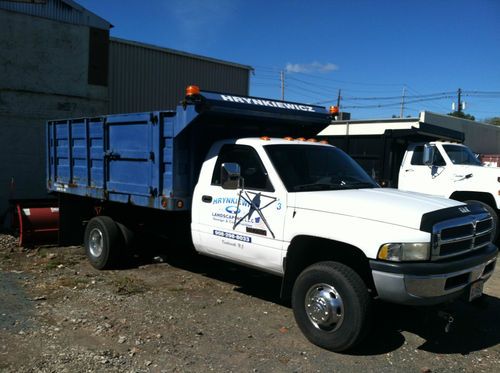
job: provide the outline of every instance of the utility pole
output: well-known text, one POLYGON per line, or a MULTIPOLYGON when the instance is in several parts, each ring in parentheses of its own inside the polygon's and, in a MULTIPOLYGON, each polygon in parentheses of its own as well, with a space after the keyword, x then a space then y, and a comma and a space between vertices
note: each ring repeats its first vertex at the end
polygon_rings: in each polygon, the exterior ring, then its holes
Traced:
POLYGON ((285 71, 283 70, 282 69, 280 73, 281 89, 281 100, 283 100, 284 102, 285 96, 285 71))
POLYGON ((403 118, 404 112, 405 97, 406 93, 406 86, 404 86, 403 89, 401 105, 400 116, 400 118, 403 118))
POLYGON ((459 114, 462 110, 461 95, 462 92, 460 87, 458 90, 458 97, 457 104, 458 102, 457 112, 459 112, 459 114))
POLYGON ((338 92, 337 102, 337 106, 339 109, 340 110, 341 93, 341 89, 339 89, 338 92))

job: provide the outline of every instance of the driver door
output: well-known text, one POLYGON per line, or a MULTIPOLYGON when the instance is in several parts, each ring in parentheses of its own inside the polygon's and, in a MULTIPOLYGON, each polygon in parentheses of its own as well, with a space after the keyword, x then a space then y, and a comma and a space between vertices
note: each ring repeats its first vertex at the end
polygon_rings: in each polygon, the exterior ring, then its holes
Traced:
POLYGON ((273 272, 282 272, 282 255, 284 222, 285 218, 286 194, 285 190, 277 189, 272 183, 261 159, 255 149, 247 145, 231 144, 226 144, 221 149, 213 171, 211 185, 204 189, 203 202, 199 211, 199 223, 206 253, 239 262, 263 268, 273 272), (236 189, 226 189, 222 179, 221 170, 227 164, 238 164, 240 169, 240 183, 236 189))
POLYGON ((431 165, 424 164, 423 159, 424 144, 420 144, 415 146, 409 153, 405 159, 404 163, 402 164, 399 177, 398 188, 402 190, 412 191, 422 193, 442 196, 446 197, 447 173, 446 162, 439 149, 435 146, 434 154, 434 158, 431 165))

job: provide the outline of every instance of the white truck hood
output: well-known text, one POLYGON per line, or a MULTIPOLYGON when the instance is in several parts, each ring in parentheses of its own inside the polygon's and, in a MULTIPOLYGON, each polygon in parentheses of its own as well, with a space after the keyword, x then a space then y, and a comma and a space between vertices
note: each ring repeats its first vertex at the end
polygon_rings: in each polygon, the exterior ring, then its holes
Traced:
POLYGON ((295 208, 320 211, 382 222, 416 229, 420 229, 421 219, 423 214, 441 209, 462 205, 464 203, 439 197, 387 188, 376 188, 372 189, 357 189, 351 190, 329 191, 299 192, 295 194, 295 208))

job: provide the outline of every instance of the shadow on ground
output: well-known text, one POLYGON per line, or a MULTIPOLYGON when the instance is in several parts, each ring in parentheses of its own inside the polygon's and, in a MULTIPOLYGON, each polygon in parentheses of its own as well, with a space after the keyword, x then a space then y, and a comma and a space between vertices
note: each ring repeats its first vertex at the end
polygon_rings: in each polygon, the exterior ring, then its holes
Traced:
POLYGON ((406 341, 403 332, 413 333, 425 340, 417 349, 440 354, 454 354, 459 353, 464 355, 500 344, 500 329, 497 324, 498 316, 500 312, 500 299, 494 296, 484 295, 480 300, 472 303, 467 303, 463 301, 459 301, 440 307, 408 307, 378 302, 374 302, 374 324, 371 332, 366 341, 350 354, 357 355, 373 355, 382 354, 396 350, 406 341), (444 331, 447 321, 439 315, 442 311, 452 315, 454 320, 448 332, 444 331))
POLYGON ((28 276, 9 272, 0 272, 0 330, 16 331, 16 332, 30 325, 29 319, 33 312, 34 304, 27 296, 24 290, 20 285, 21 281, 26 280, 28 276))
MULTIPOLYGON (((377 301, 373 301, 373 318, 372 329, 364 342, 348 354, 365 356, 385 354, 401 347, 405 341, 404 332, 415 334, 425 340, 417 349, 440 354, 452 354, 459 353, 464 355, 500 344, 500 327, 498 327, 498 317, 500 313, 500 299, 486 294, 481 299, 472 303, 457 301, 448 305, 431 307, 417 307, 401 306, 377 301), (447 321, 438 314, 446 312, 453 316, 454 320, 448 332, 444 331, 447 321)), ((238 292, 290 308, 289 302, 280 299, 281 278, 275 276, 227 262, 198 255, 188 248, 168 252, 162 251, 153 251, 149 255, 161 255, 162 260, 172 266, 232 284, 238 292)))

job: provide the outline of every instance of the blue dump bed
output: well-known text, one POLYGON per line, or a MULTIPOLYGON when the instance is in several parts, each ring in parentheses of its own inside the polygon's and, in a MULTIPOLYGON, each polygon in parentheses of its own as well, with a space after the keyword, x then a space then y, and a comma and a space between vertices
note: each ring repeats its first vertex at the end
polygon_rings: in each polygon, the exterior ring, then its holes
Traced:
POLYGON ((190 209, 191 197, 204 158, 213 142, 222 139, 255 136, 314 136, 329 124, 330 118, 324 107, 207 92, 187 97, 175 111, 162 111, 49 121, 47 125, 47 186, 50 191, 76 195, 108 201, 125 203, 171 211, 190 209))

